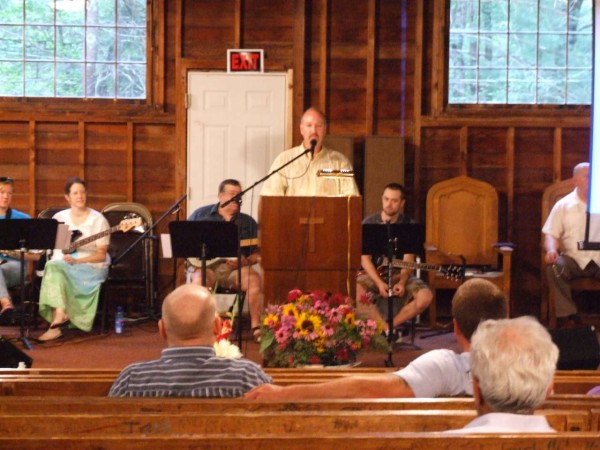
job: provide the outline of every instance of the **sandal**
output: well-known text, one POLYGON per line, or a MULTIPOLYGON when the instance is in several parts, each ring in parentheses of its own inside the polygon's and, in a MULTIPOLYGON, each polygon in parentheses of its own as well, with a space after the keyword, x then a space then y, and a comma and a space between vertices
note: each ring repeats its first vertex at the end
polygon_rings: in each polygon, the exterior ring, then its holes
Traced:
POLYGON ((262 336, 260 326, 256 326, 251 329, 253 337, 254 342, 258 344, 261 342, 262 336))
POLYGON ((49 328, 46 332, 39 336, 37 339, 38 342, 46 342, 60 338, 62 335, 61 329, 57 328, 49 328))
POLYGON ((8 317, 9 313, 15 312, 14 311, 14 306, 11 300, 10 299, 6 299, 7 301, 2 303, 2 308, 0 311, 0 316, 7 315, 8 317))

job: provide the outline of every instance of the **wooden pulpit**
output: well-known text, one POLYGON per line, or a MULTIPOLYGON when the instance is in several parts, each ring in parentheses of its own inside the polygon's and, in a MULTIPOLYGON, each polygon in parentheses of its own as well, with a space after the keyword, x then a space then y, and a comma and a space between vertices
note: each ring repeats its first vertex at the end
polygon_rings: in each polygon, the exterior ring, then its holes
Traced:
POLYGON ((286 301, 288 292, 295 288, 303 290, 322 290, 349 295, 354 299, 356 274, 360 267, 361 242, 362 200, 361 196, 343 197, 293 197, 263 196, 261 200, 260 215, 261 264, 264 271, 263 281, 265 304, 281 303, 286 301))

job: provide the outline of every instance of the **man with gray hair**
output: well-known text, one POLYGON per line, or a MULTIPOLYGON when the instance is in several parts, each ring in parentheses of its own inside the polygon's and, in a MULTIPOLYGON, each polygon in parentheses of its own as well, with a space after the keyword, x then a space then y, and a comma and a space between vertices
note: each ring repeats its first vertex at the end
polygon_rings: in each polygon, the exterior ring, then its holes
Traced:
POLYGON ((162 317, 158 324, 161 336, 166 340, 168 347, 162 351, 160 359, 132 364, 123 370, 109 391, 110 397, 239 397, 252 388, 264 383, 272 383, 271 378, 265 374, 259 365, 246 359, 232 359, 217 357, 213 346, 215 328, 221 321, 216 315, 216 305, 214 297, 207 288, 193 284, 187 284, 177 288, 166 297, 162 306, 162 317))
POLYGON ((534 411, 541 406, 553 389, 553 379, 558 359, 559 352, 545 328, 534 317, 520 317, 515 319, 489 320, 482 322, 478 327, 471 340, 471 369, 475 402, 479 417, 467 424, 463 429, 448 431, 452 433, 554 432, 544 416, 533 415, 534 411))

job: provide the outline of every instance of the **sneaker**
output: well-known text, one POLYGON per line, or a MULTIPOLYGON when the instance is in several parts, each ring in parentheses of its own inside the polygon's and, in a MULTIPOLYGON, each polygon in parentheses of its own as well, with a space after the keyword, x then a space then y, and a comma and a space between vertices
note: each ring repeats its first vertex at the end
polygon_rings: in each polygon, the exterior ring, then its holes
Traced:
MULTIPOLYGON (((403 342, 403 338, 402 334, 397 331, 399 330, 393 330, 392 334, 392 338, 391 341, 396 344, 399 344, 403 342)), ((383 334, 387 341, 389 337, 389 330, 385 330, 384 329, 383 334)))

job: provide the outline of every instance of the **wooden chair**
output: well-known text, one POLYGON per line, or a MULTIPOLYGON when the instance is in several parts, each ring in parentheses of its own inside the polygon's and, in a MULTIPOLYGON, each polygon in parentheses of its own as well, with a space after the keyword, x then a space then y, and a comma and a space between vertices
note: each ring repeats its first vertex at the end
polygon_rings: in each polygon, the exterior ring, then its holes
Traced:
MULTIPOLYGON (((544 244, 544 237, 542 233, 541 250, 541 311, 542 319, 548 321, 548 325, 551 329, 556 327, 556 320, 555 301, 549 288, 545 272, 546 264, 544 260, 545 255, 544 244)), ((543 226, 554 204, 574 189, 573 180, 570 178, 550 184, 544 191, 542 199, 541 224, 540 228, 543 226)), ((600 291, 600 280, 589 278, 580 278, 569 281, 571 291, 600 291)))
MULTIPOLYGON (((425 253, 427 263, 438 265, 464 265, 466 269, 465 279, 480 277, 487 279, 495 284, 510 298, 511 265, 512 248, 510 244, 499 245, 497 241, 498 235, 498 198, 496 190, 490 184, 465 176, 460 176, 434 184, 428 191, 426 206, 426 236, 425 253), (501 264, 497 263, 501 254, 501 264)), ((442 289, 456 289, 460 283, 437 272, 428 272, 428 281, 434 297, 429 310, 430 324, 433 328, 437 325, 436 292, 442 289)))
MULTIPOLYGON (((126 250, 139 238, 141 231, 137 230, 131 230, 125 233, 117 232, 112 234, 109 246, 109 253, 113 261, 107 280, 103 286, 102 294, 101 329, 102 334, 106 331, 106 320, 108 315, 109 291, 119 288, 129 293, 135 289, 142 291, 145 301, 146 311, 151 311, 154 306, 154 276, 156 265, 155 259, 157 255, 154 238, 151 234, 144 238, 123 257, 119 256, 126 250)), ((111 227, 119 224, 129 212, 135 214, 142 219, 144 231, 153 225, 153 219, 151 213, 145 206, 139 203, 126 202, 112 203, 103 208, 102 213, 107 219, 111 227)))

